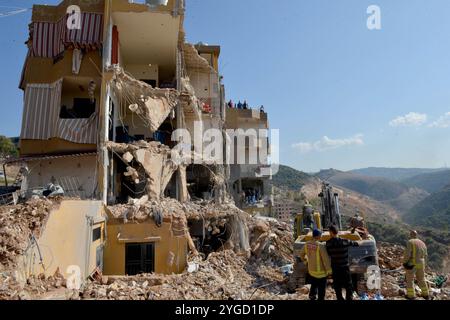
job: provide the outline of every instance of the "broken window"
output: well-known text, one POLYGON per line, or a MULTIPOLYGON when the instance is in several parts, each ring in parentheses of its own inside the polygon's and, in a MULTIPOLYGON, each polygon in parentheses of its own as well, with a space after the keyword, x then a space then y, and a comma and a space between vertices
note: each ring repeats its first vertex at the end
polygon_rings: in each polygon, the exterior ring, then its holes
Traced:
POLYGON ((86 119, 91 117, 95 113, 96 103, 96 99, 92 100, 88 98, 74 98, 72 106, 62 105, 60 111, 60 119, 86 119))
POLYGON ((92 241, 94 242, 100 239, 101 239, 101 227, 99 227, 94 229, 93 230, 92 241))
POLYGON ((214 186, 213 175, 210 169, 202 165, 193 164, 187 167, 187 178, 188 190, 192 199, 200 199, 209 200, 212 198, 213 194, 212 194, 214 186))
POLYGON ((171 198, 176 199, 177 197, 177 182, 176 184, 177 179, 177 175, 175 174, 173 174, 171 179, 169 183, 164 192, 164 196, 168 198, 171 198))
POLYGON ((125 273, 130 276, 139 274, 148 273, 154 273, 154 259, 155 251, 154 243, 128 243, 125 247, 125 273))
POLYGON ((118 185, 116 197, 119 203, 124 203, 128 202, 128 198, 140 198, 146 194, 146 189, 147 181, 144 169, 140 166, 136 166, 136 172, 138 176, 138 181, 136 181, 136 177, 124 175, 127 171, 128 165, 124 163, 122 159, 116 153, 114 156, 116 171, 117 187, 118 185))

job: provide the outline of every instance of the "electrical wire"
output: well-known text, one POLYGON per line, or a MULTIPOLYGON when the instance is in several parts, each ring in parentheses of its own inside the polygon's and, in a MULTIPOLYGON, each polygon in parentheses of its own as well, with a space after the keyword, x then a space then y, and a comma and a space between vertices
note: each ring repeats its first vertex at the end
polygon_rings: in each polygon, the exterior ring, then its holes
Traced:
POLYGON ((29 10, 31 10, 31 8, 25 8, 9 6, 0 6, 0 11, 2 7, 3 8, 7 8, 12 9, 14 10, 4 12, 0 12, 0 18, 4 18, 7 17, 12 16, 23 13, 29 10))

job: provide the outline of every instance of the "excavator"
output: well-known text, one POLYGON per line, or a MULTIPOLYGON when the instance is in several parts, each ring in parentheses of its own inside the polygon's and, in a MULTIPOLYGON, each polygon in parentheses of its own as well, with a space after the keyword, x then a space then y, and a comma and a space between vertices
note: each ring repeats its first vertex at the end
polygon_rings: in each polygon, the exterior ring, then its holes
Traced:
POLYGON ((339 206, 339 195, 333 191, 333 187, 328 182, 323 182, 320 194, 318 195, 321 200, 321 212, 316 211, 308 202, 304 207, 302 212, 296 215, 294 226, 294 263, 293 270, 288 282, 288 286, 291 291, 307 283, 307 267, 300 258, 300 253, 306 242, 312 239, 312 231, 317 228, 323 232, 320 241, 325 242, 331 237, 328 228, 332 225, 338 226, 339 230, 339 237, 359 242, 359 247, 349 247, 350 270, 352 275, 352 279, 355 290, 360 293, 366 290, 365 280, 369 266, 378 266, 378 259, 376 242, 373 236, 369 234, 365 226, 363 218, 357 213, 350 220, 350 224, 347 228, 342 228, 342 219, 339 206))

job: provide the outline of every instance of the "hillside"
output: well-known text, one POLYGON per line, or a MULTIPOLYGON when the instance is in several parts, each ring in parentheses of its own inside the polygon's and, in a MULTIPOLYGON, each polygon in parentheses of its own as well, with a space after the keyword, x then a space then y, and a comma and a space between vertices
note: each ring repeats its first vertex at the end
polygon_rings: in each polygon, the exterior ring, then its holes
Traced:
POLYGON ((404 193, 408 191, 409 187, 400 183, 391 181, 387 179, 375 177, 365 176, 360 174, 349 172, 344 172, 331 169, 319 172, 316 176, 331 183, 354 191, 368 196, 379 201, 386 201, 396 199, 404 193))
POLYGON ((434 193, 441 190, 450 183, 450 170, 442 170, 436 172, 426 173, 418 175, 402 180, 402 184, 403 183, 411 187, 416 187, 425 190, 430 193, 434 193))
MULTIPOLYGON (((399 185, 407 191, 396 198, 388 201, 378 201, 368 196, 333 183, 333 187, 340 197, 340 206, 344 224, 348 224, 348 218, 359 212, 363 214, 367 221, 370 232, 376 237, 377 241, 403 245, 406 241, 411 227, 399 220, 399 216, 403 213, 396 209, 395 206, 402 207, 409 209, 419 201, 429 196, 427 192, 417 188, 409 188, 399 183, 393 185, 399 185)), ((284 166, 280 169, 281 175, 277 176, 276 184, 282 188, 275 187, 275 193, 282 197, 298 210, 307 198, 315 207, 320 208, 320 201, 318 194, 321 188, 322 179, 330 181, 337 175, 341 178, 350 176, 354 179, 358 178, 367 183, 367 187, 371 186, 370 182, 381 180, 355 174, 351 175, 334 169, 322 171, 314 175, 309 175, 291 168, 284 166), (279 180, 283 177, 289 178, 289 182, 279 180), (289 185, 295 186, 290 190, 289 185)), ((419 233, 427 244, 430 254, 430 266, 437 270, 445 270, 450 271, 450 262, 448 258, 448 247, 450 243, 450 236, 449 231, 432 229, 427 226, 417 226, 419 233)), ((392 182, 381 179, 385 183, 392 182)))
MULTIPOLYGON (((392 223, 399 217, 399 213, 392 207, 381 202, 371 199, 371 198, 348 189, 333 185, 333 190, 339 194, 340 208, 342 216, 352 217, 357 211, 364 215, 364 217, 371 221, 375 221, 381 223, 392 223)), ((318 208, 320 205, 320 200, 318 196, 323 182, 317 177, 310 180, 301 190, 302 194, 313 204, 318 208)))
POLYGON ((411 224, 432 227, 440 229, 448 229, 450 222, 450 184, 442 190, 432 194, 413 207, 404 217, 405 221, 411 224))
POLYGON ((299 191, 311 178, 311 176, 303 172, 284 165, 280 165, 278 173, 274 175, 271 182, 273 186, 281 189, 285 189, 299 191))
POLYGON ((367 176, 374 177, 383 178, 394 181, 401 181, 421 174, 425 174, 437 172, 441 171, 446 169, 437 169, 415 168, 394 168, 374 167, 365 168, 353 170, 348 172, 360 174, 367 176))

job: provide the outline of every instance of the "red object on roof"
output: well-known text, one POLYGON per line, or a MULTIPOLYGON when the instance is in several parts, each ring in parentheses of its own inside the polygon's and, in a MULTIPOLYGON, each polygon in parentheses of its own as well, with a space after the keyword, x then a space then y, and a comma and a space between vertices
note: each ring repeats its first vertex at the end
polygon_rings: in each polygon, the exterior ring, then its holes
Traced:
POLYGON ((111 64, 118 64, 119 62, 119 57, 118 53, 119 45, 119 34, 117 26, 113 26, 112 33, 112 45, 111 60, 111 64))

